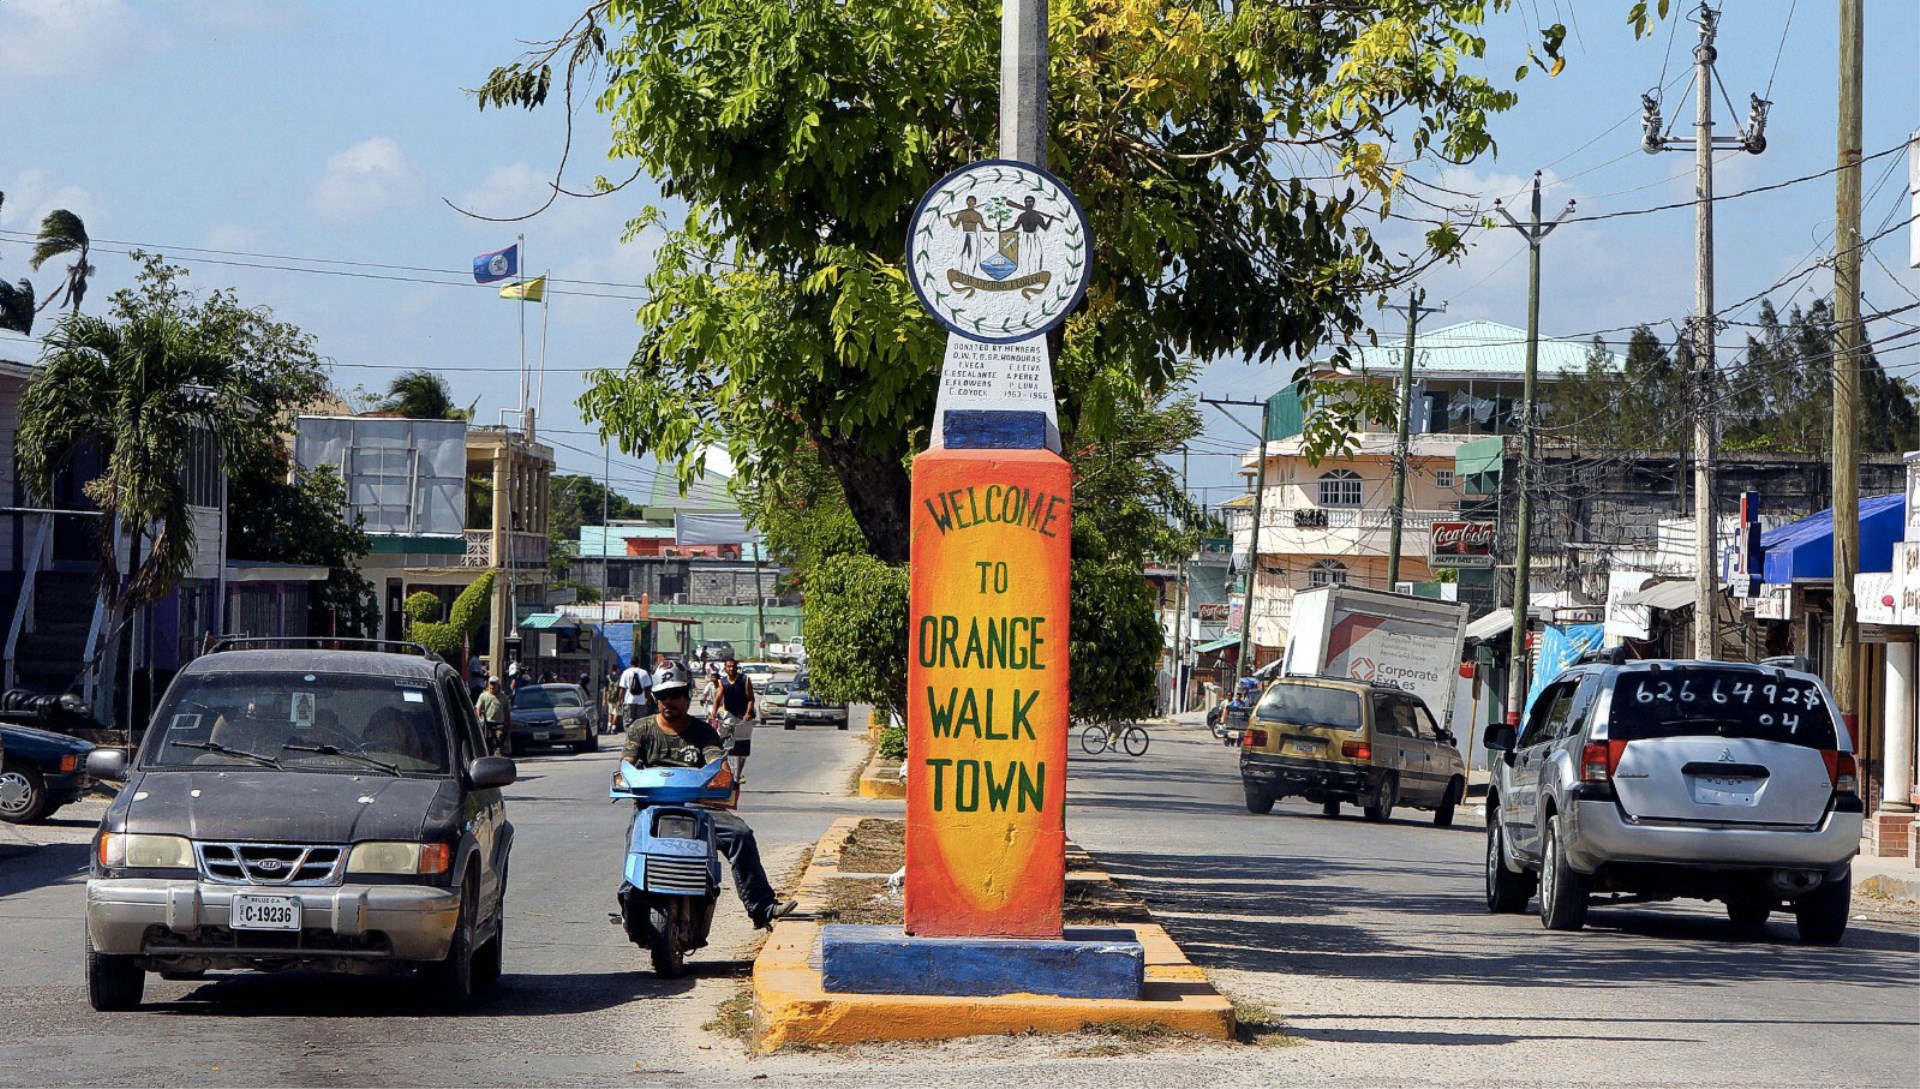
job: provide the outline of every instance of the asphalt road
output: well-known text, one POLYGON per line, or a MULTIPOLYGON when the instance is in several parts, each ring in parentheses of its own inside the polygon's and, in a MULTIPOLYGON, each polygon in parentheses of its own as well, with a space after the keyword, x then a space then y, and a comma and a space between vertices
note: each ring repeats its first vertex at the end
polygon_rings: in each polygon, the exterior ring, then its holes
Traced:
MULTIPOLYGON (((510 1084, 1047 1086, 1500 1085, 1914 1085, 1920 1067, 1920 914, 1857 899, 1855 922, 1839 948, 1800 947, 1790 921, 1776 921, 1759 940, 1735 940, 1715 904, 1596 908, 1587 932, 1551 935, 1531 916, 1489 916, 1481 905, 1479 817, 1464 807, 1456 830, 1433 829, 1424 813, 1407 812, 1383 827, 1285 802, 1264 818, 1245 813, 1231 752, 1196 727, 1160 728, 1146 757, 1073 755, 1068 833, 1147 900, 1184 948, 1230 996, 1286 1019, 1284 1046, 1219 1045, 1154 1039, 1001 1037, 748 1057, 737 1044, 700 1028, 740 985, 755 941, 733 899, 724 900, 715 942, 684 981, 659 982, 607 919, 624 813, 600 800, 612 755, 532 758, 509 798, 517 829, 504 993, 485 1010, 457 1017, 423 1008, 410 982, 244 976, 200 985, 151 982, 144 1010, 104 1016, 87 1009, 80 977, 81 873, 90 822, 78 819, 35 832, 50 844, 0 860, 0 1084, 510 1084)), ((844 798, 849 773, 864 750, 855 731, 758 732, 745 805, 777 876, 841 814, 899 815, 900 803, 844 798)))

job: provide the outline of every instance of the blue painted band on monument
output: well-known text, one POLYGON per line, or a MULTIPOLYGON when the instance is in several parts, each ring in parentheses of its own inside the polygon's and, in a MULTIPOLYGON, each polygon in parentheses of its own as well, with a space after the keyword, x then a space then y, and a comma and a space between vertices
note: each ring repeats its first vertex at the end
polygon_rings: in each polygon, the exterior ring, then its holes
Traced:
POLYGON ((1132 931, 1122 928, 1066 928, 1063 941, 1009 938, 919 938, 906 936, 894 926, 833 924, 823 927, 821 941, 823 989, 835 993, 904 994, 958 996, 991 996, 1022 993, 1073 998, 1139 1000, 1144 983, 1144 950, 1132 931))
POLYGON ((944 445, 950 449, 1042 449, 1046 447, 1046 417, 1044 412, 1035 410, 949 409, 944 416, 944 445))

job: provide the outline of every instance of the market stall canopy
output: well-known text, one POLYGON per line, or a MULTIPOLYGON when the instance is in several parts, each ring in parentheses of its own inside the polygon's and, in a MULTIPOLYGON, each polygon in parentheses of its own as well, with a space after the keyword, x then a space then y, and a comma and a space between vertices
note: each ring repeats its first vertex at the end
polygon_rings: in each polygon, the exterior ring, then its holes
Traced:
POLYGON ((1623 595, 1620 602, 1625 605, 1638 605, 1669 611, 1693 606, 1696 600, 1695 585, 1689 581, 1670 581, 1655 584, 1623 595))
MULTIPOLYGON (((1831 581, 1833 574, 1833 510, 1829 508, 1798 521, 1763 533, 1760 544, 1764 557, 1761 576, 1766 584, 1782 585, 1808 581, 1831 581)), ((1891 572, 1893 545, 1902 539, 1905 523, 1905 496, 1897 494, 1861 498, 1859 505, 1859 570, 1863 572, 1891 572)))
POLYGON ((1500 609, 1468 624, 1465 630, 1465 638, 1469 640, 1488 641, 1511 631, 1512 621, 1512 613, 1510 609, 1500 609))
POLYGON ((1235 635, 1218 639, 1198 645, 1194 651, 1198 654, 1211 653, 1237 646, 1240 642, 1239 636, 1235 635))

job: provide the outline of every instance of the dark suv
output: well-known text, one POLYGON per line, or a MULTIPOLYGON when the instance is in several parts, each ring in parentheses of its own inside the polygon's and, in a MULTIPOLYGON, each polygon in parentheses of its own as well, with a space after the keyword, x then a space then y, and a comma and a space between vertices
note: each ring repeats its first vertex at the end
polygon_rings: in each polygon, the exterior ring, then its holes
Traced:
POLYGON ((1575 930, 1584 925, 1592 894, 1609 893, 1629 901, 1683 897, 1722 901, 1735 928, 1757 931, 1775 909, 1793 911, 1803 941, 1828 944, 1842 938, 1850 909, 1850 864, 1859 847, 1864 813, 1850 738, 1822 681, 1810 673, 1777 665, 1694 660, 1649 660, 1576 666, 1553 679, 1534 701, 1517 739, 1511 727, 1489 728, 1486 745, 1497 752, 1487 802, 1486 900, 1491 912, 1522 912, 1538 886, 1540 919, 1548 929, 1575 930))
POLYGON ((489 991, 500 975, 508 862, 513 835, 500 790, 516 779, 512 761, 489 754, 458 674, 422 647, 376 640, 231 640, 182 668, 157 709, 130 768, 119 750, 95 750, 88 765, 101 778, 127 780, 96 834, 87 889, 86 968, 90 1003, 100 1011, 138 1006, 149 970, 168 978, 195 978, 209 970, 303 967, 357 974, 419 968, 445 999, 463 1004, 489 991))

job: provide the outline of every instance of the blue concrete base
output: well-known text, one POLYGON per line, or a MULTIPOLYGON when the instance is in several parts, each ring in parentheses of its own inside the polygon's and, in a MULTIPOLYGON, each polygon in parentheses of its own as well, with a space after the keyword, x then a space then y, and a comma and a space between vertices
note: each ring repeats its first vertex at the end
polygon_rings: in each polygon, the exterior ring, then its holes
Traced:
POLYGON ((996 938, 915 938, 892 926, 834 924, 823 927, 821 943, 823 988, 826 992, 960 996, 991 996, 1021 993, 1076 998, 1139 1000, 1144 982, 1144 950, 1130 930, 1107 928, 1067 928, 1063 940, 996 938))
POLYGON ((1024 410, 949 409, 944 416, 943 444, 950 449, 1042 449, 1046 448, 1047 418, 1044 412, 1024 410))

